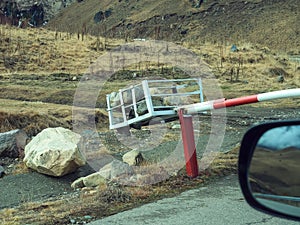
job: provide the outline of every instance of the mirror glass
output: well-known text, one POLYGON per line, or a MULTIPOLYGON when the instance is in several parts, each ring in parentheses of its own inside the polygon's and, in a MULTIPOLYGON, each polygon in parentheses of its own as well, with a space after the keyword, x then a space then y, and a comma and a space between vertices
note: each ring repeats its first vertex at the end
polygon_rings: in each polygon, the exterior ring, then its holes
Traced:
POLYGON ((293 216, 300 217, 300 125, 295 125, 291 126, 284 126, 273 128, 267 131, 262 135, 257 143, 251 162, 248 176, 250 188, 255 199, 261 204, 278 212, 281 212, 293 216))

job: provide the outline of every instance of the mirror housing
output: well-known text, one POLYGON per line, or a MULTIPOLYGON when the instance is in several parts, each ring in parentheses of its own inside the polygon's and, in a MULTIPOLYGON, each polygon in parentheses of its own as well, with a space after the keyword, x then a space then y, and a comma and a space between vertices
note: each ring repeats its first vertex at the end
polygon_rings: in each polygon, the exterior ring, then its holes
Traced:
POLYGON ((244 136, 241 145, 238 166, 238 172, 241 189, 244 196, 249 205, 258 210, 279 217, 300 221, 300 177, 299 173, 300 169, 300 120, 294 121, 284 121, 264 123, 253 127, 248 130, 244 136))

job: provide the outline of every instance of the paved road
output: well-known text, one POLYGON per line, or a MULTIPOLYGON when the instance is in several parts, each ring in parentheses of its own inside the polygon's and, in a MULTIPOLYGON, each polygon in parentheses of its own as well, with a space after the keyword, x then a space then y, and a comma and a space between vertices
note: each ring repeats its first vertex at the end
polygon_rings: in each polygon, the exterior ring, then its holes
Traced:
POLYGON ((259 212, 251 208, 246 203, 241 193, 236 175, 231 175, 206 186, 198 189, 187 191, 176 197, 164 199, 153 203, 147 204, 137 208, 127 211, 90 223, 88 225, 142 225, 146 224, 165 225, 186 225, 190 224, 213 225, 255 225, 259 224, 270 225, 299 225, 298 222, 291 221, 274 217, 259 212))

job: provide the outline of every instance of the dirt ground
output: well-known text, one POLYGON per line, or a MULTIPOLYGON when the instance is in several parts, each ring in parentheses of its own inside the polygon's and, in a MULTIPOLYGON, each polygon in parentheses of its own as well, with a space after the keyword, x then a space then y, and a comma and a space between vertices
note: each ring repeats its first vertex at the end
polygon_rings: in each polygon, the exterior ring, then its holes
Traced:
MULTIPOLYGON (((209 169, 201 173, 195 182, 186 177, 184 167, 178 175, 152 186, 133 189, 129 189, 129 195, 119 190, 120 188, 80 191, 71 189, 70 185, 76 178, 90 174, 94 170, 88 165, 79 169, 76 173, 60 178, 54 178, 36 173, 26 168, 22 163, 22 159, 13 159, 1 158, 0 163, 4 168, 7 174, 0 180, 0 224, 38 224, 35 219, 40 217, 40 224, 70 224, 70 219, 92 215, 94 219, 105 216, 179 192, 189 188, 194 188, 213 177, 217 177, 236 172, 237 150, 243 134, 249 127, 256 123, 271 120, 299 118, 299 98, 295 100, 290 99, 285 102, 279 101, 272 103, 259 103, 249 106, 242 106, 228 109, 226 117, 227 121, 224 139, 222 146, 214 151, 221 152, 209 169)), ((72 107, 77 84, 85 70, 93 60, 102 54, 93 48, 96 38, 89 37, 84 41, 78 40, 74 35, 70 37, 68 33, 47 32, 46 30, 23 30, 1 27, 2 36, 0 44, 0 51, 6 53, 5 60, 0 60, 0 133, 18 128, 24 129, 31 138, 45 128, 61 126, 72 129, 72 107)), ((299 65, 289 61, 286 56, 276 54, 269 50, 253 44, 243 47, 241 51, 237 53, 230 52, 231 45, 223 45, 224 49, 216 45, 202 45, 192 49, 210 65, 219 81, 225 97, 230 98, 277 90, 299 88, 299 65), (286 80, 282 83, 277 82, 277 77, 282 72, 286 80)), ((101 148, 107 149, 115 158, 120 159, 123 153, 130 149, 120 142, 116 134, 108 129, 108 118, 105 109, 105 95, 122 87, 132 81, 126 77, 121 80, 113 80, 107 83, 100 96, 96 111, 92 110, 86 112, 87 119, 96 119, 100 140, 101 148)), ((166 123, 166 133, 158 145, 144 153, 147 162, 151 163, 168 156, 180 141, 180 128, 170 129, 179 122, 166 123)), ((195 133, 199 135, 199 140, 197 146, 197 154, 199 161, 212 133, 212 118, 207 114, 194 119, 195 133)), ((133 132, 137 137, 139 141, 136 146, 142 149, 158 143, 155 139, 151 138, 151 132, 161 128, 157 127, 133 132)), ((152 78, 151 73, 155 74, 162 70, 158 64, 157 68, 141 71, 141 77, 137 79, 145 79, 152 78)), ((181 78, 175 68, 169 68, 162 76, 167 79, 172 78, 181 78)), ((105 161, 100 158, 95 162, 102 165, 105 161)), ((121 75, 133 73, 125 69, 121 75)), ((221 124, 213 124, 217 130, 221 124)))
MULTIPOLYGON (((16 160, 9 160, 1 157, 0 163, 8 172, 9 174, 0 179, 0 188, 1 192, 0 199, 0 210, 8 208, 17 207, 27 202, 48 201, 55 199, 71 199, 75 196, 81 195, 79 190, 72 190, 70 184, 77 178, 93 172, 93 169, 88 165, 79 169, 77 172, 62 178, 55 178, 39 174, 32 171, 19 174, 14 174, 14 170, 20 163, 16 160)), ((276 108, 260 107, 256 106, 243 106, 227 109, 227 117, 226 132, 224 137, 224 141, 219 151, 230 153, 230 151, 238 146, 245 131, 251 126, 256 123, 268 121, 272 121, 282 119, 295 119, 300 117, 299 109, 295 108, 276 108)), ((200 115, 198 120, 194 121, 195 125, 200 122, 200 133, 197 148, 198 157, 200 160, 203 149, 200 148, 205 146, 209 138, 211 124, 211 119, 209 115, 200 115)), ((152 151, 146 153, 145 158, 150 161, 162 157, 161 155, 167 154, 175 148, 179 140, 173 140, 162 143, 152 151)), ((105 139, 109 139, 111 144, 106 147, 114 150, 116 153, 120 151, 120 144, 117 139, 112 138, 112 132, 103 132, 101 135, 103 139, 103 145, 105 145, 105 139)), ((175 135, 179 135, 179 130, 173 129, 172 131, 175 135)), ((237 157, 236 152, 233 152, 231 157, 237 157)))

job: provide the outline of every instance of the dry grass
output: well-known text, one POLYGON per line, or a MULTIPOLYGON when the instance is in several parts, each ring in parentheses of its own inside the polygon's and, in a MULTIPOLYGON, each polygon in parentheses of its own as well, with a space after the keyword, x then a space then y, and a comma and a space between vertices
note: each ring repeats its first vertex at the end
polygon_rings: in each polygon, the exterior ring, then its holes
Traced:
MULTIPOLYGON (((59 126, 70 127, 72 122, 71 115, 71 107, 79 79, 87 69, 104 51, 95 49, 96 37, 86 35, 83 41, 74 34, 54 32, 43 29, 30 29, 26 30, 4 26, 0 26, 0 50, 4 51, 2 59, 0 57, 0 107, 5 116, 1 120, 1 131, 13 128, 22 128, 30 126, 27 130, 31 134, 35 134, 47 126, 59 126), (14 101, 9 99, 19 100, 14 101)), ((231 98, 277 90, 295 88, 300 86, 300 68, 299 63, 290 61, 287 54, 277 53, 265 47, 248 42, 242 42, 238 43, 239 52, 230 52, 230 45, 222 44, 223 45, 205 43, 200 45, 194 42, 183 42, 183 46, 187 47, 193 51, 210 66, 222 89, 224 97, 231 98), (281 83, 277 82, 278 76, 277 72, 284 73, 285 81, 281 83)), ((105 95, 137 81, 130 79, 131 71, 122 71, 116 76, 119 80, 113 80, 105 83, 97 101, 97 107, 106 108, 105 95)), ((143 79, 149 78, 157 73, 161 73, 161 64, 148 62, 144 65, 139 65, 144 72, 143 79)), ((102 129, 107 129, 107 118, 103 110, 98 116, 101 122, 97 126, 102 129)), ((299 104, 297 100, 278 101, 279 105, 286 105, 299 104)), ((120 40, 110 40, 106 40, 112 47, 122 43, 120 40)), ((173 78, 177 74, 169 74, 171 70, 165 69, 166 74, 161 76, 173 78)), ((131 70, 136 71, 136 68, 133 64, 131 70)), ((267 102, 259 106, 271 104, 267 102)))
MULTIPOLYGON (((57 104, 39 102, 17 101, 18 100, 1 99, 0 104, 0 132, 5 132, 14 129, 23 129, 30 136, 34 136, 42 130, 49 127, 56 127, 60 126, 71 129, 73 124, 72 123, 72 106, 57 104)), ((80 109, 82 117, 76 119, 84 125, 91 116, 95 114, 95 118, 98 122, 98 125, 100 130, 104 128, 107 129, 108 124, 107 118, 108 116, 106 111, 102 109, 85 109, 80 109)))
POLYGON ((154 2, 150 0, 138 1, 112 1, 104 0, 100 2, 95 0, 91 0, 85 2, 75 3, 66 9, 47 25, 54 30, 69 31, 75 33, 85 31, 92 34, 113 37, 119 37, 124 39, 139 38, 164 39, 164 40, 196 42, 201 43, 205 42, 222 43, 227 42, 232 44, 237 43, 242 41, 262 44, 266 46, 287 52, 289 51, 294 54, 299 54, 299 39, 297 34, 299 33, 298 18, 299 5, 297 0, 275 1, 250 0, 246 2, 242 0, 221 0, 215 1, 211 0, 203 3, 200 8, 195 8, 193 3, 198 1, 180 0, 173 1, 167 0, 163 0, 154 2), (98 23, 93 22, 96 12, 110 10, 112 14, 104 20, 98 23))
POLYGON ((0 106, 1 104, 0 119, 0 127, 1 133, 13 129, 23 129, 27 134, 31 136, 35 135, 43 129, 50 127, 54 127, 61 126, 70 128, 71 124, 71 111, 70 107, 66 106, 50 104, 46 104, 41 102, 25 102, 17 101, 13 100, 1 99, 0 106))
POLYGON ((12 174, 13 175, 28 173, 30 172, 30 170, 25 164, 23 161, 23 156, 20 156, 20 160, 14 167, 12 174))
MULTIPOLYGON (((1 25, 0 30, 1 38, 0 47, 4 53, 3 57, 0 61, 0 73, 4 74, 19 73, 34 73, 43 74, 56 73, 81 74, 85 73, 89 65, 102 53, 101 49, 97 49, 97 38, 89 35, 85 35, 83 40, 74 34, 50 31, 43 29, 21 29, 14 27, 10 27, 1 25)), ((109 43, 112 47, 120 44, 120 41, 111 39, 109 43)))
POLYGON ((68 224, 71 218, 83 217, 85 215, 90 215, 95 219, 111 215, 118 212, 135 207, 142 204, 166 197, 174 196, 183 191, 203 185, 210 180, 236 172, 237 164, 237 159, 238 147, 229 153, 219 153, 211 165, 207 170, 201 172, 200 176, 195 179, 191 179, 184 175, 184 169, 176 176, 172 177, 168 180, 158 184, 134 187, 114 186, 100 186, 94 189, 88 190, 84 189, 79 193, 73 195, 66 198, 49 200, 42 202, 29 202, 19 206, 19 207, 0 210, 1 224, 50 224, 68 224))
MULTIPOLYGON (((5 131, 17 128, 24 128, 30 135, 34 135, 46 127, 57 126, 72 127, 72 101, 77 82, 70 79, 74 76, 81 76, 92 62, 104 52, 95 50, 95 37, 85 36, 83 41, 76 36, 65 33, 58 33, 41 29, 22 30, 15 28, 0 26, 1 40, 0 47, 5 57, 0 58, 0 97, 0 130, 5 131)), ((166 181, 157 185, 140 187, 119 187, 115 190, 102 187, 96 191, 88 192, 83 191, 78 195, 70 196, 64 199, 53 199, 46 202, 33 202, 25 204, 13 209, 4 209, 0 211, 1 224, 38 224, 37 218, 43 222, 39 224, 67 224, 71 216, 91 215, 98 218, 160 198, 178 193, 184 190, 197 187, 213 177, 223 176, 229 173, 236 172, 238 147, 227 154, 221 153, 217 156, 210 168, 201 172, 200 176, 194 180, 189 179, 182 172, 166 181), (108 196, 116 196, 117 200, 113 200, 108 196)), ((193 43, 182 43, 191 49, 210 65, 221 86, 225 97, 228 98, 268 91, 300 87, 300 72, 299 65, 288 60, 285 54, 277 54, 264 47, 246 42, 238 45, 241 51, 234 53, 230 52, 230 45, 204 44, 200 46, 193 43), (277 83, 277 76, 269 71, 273 68, 280 68, 286 72, 285 82, 277 83), (236 80, 236 74, 239 67, 240 76, 236 80), (233 67, 232 77, 230 72, 233 67)), ((114 80, 107 83, 98 99, 102 109, 96 110, 99 129, 107 130, 107 114, 104 108, 104 98, 105 94, 118 89, 128 84, 129 80, 114 80)), ((95 110, 81 109, 85 111, 80 119, 84 125, 89 115, 95 114, 95 110)), ((299 100, 278 101, 279 106, 300 104, 299 100)), ((180 134, 167 134, 164 140, 177 140, 180 134)), ((23 173, 25 169, 21 163, 16 169, 16 173, 23 173)), ((110 40, 112 45, 121 44, 119 40, 110 40)))
POLYGON ((190 43, 189 46, 205 61, 211 66, 215 75, 220 83, 225 97, 230 98, 278 90, 296 88, 300 87, 300 76, 299 63, 290 61, 287 55, 273 52, 264 46, 256 45, 246 42, 237 46, 241 50, 237 52, 230 52, 231 45, 214 45, 208 44, 198 47, 190 43), (281 72, 285 79, 283 83, 277 81, 279 74, 273 72, 275 71, 273 70, 281 72))

